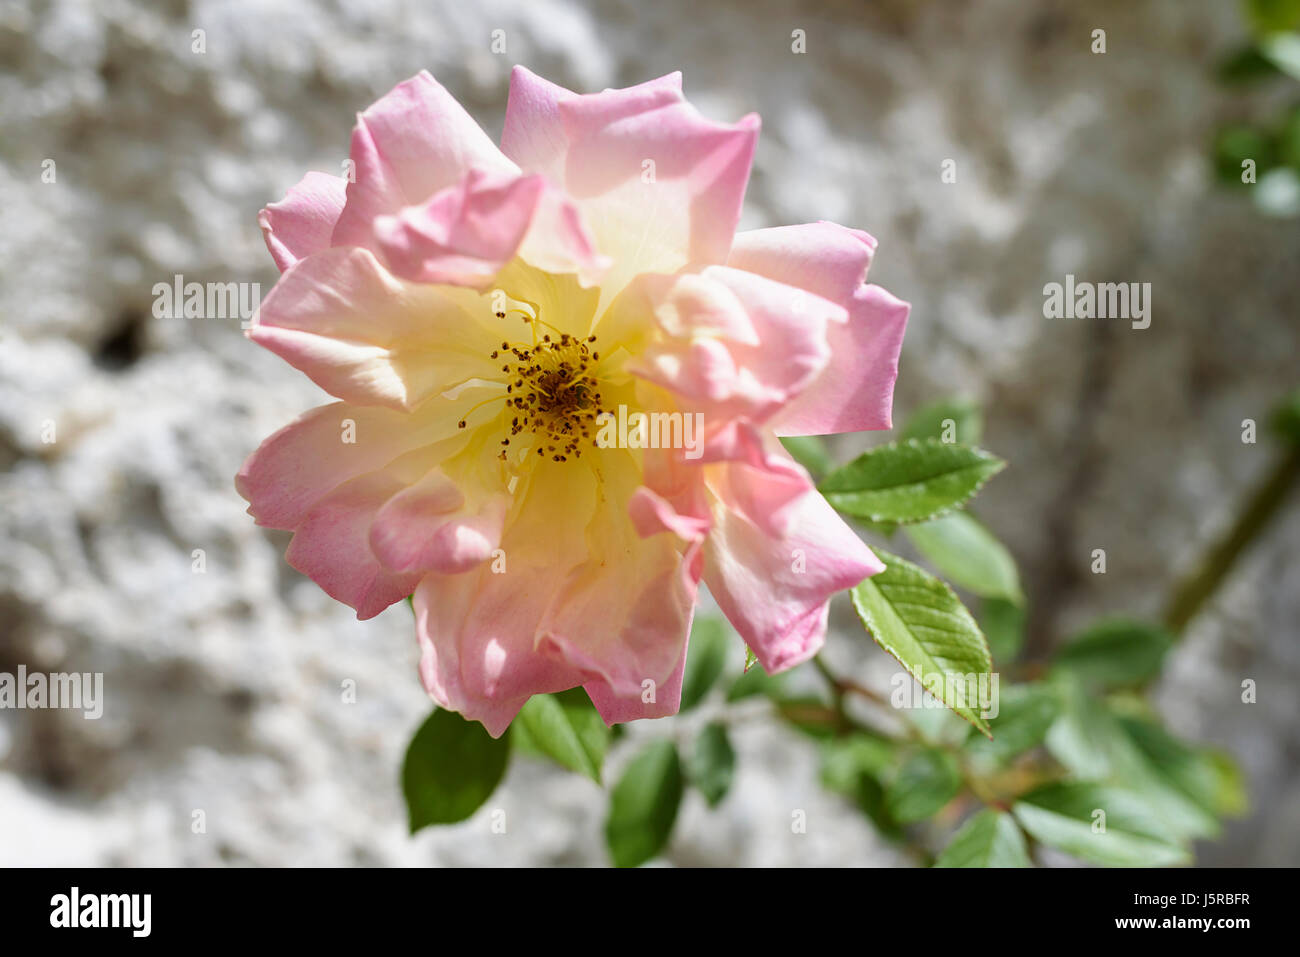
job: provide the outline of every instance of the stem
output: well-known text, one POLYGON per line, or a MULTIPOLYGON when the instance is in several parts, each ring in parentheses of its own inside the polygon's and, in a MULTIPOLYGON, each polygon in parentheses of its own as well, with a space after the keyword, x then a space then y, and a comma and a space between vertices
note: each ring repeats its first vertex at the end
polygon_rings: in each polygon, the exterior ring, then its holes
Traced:
POLYGON ((852 679, 836 676, 825 663, 821 656, 817 655, 811 660, 815 667, 830 685, 833 693, 837 700, 842 699, 846 693, 851 693, 886 708, 893 710, 889 701, 883 696, 871 689, 858 683, 852 679))
POLYGON ((810 659, 815 668, 826 681, 830 687, 837 712, 842 710, 842 704, 844 693, 844 689, 840 679, 833 673, 819 654, 810 659))
POLYGON ((1200 560, 1191 573, 1176 585, 1164 614, 1164 624, 1178 637, 1226 578, 1246 547, 1267 525, 1286 500, 1287 494, 1300 475, 1300 445, 1293 445, 1248 499, 1229 530, 1200 560))
POLYGON ((894 734, 889 735, 897 740, 907 740, 918 741, 922 740, 919 730, 912 724, 900 716, 887 697, 851 679, 838 676, 830 669, 821 656, 817 654, 811 661, 815 668, 828 684, 831 690, 835 709, 840 718, 841 725, 847 727, 856 724, 848 713, 844 702, 847 694, 852 694, 876 705, 881 710, 887 712, 891 715, 894 734))

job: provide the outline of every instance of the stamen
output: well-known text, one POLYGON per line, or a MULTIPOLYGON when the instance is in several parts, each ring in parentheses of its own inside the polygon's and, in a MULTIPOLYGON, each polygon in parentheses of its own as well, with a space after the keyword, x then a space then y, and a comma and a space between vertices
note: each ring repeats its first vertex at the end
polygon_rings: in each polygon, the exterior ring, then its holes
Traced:
POLYGON ((504 399, 504 408, 515 412, 500 442, 499 459, 507 461, 512 437, 529 434, 533 442, 525 442, 521 455, 535 447, 537 454, 560 464, 581 456, 583 446, 595 444, 590 430, 605 411, 599 385, 592 367, 600 355, 589 348, 598 339, 594 334, 579 338, 560 330, 542 318, 539 304, 507 297, 508 308, 493 310, 498 320, 517 313, 530 329, 532 343, 513 343, 507 338, 488 357, 501 362, 505 392, 474 405, 458 425, 466 429, 469 416, 483 406, 504 399))

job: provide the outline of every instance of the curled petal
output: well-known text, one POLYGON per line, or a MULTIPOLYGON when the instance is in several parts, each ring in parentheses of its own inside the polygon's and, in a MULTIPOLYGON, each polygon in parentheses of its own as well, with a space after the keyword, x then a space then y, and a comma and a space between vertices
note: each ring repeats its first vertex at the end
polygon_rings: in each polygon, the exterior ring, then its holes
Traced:
POLYGON ((510 499, 506 494, 493 494, 471 504, 456 484, 439 468, 417 483, 398 492, 380 509, 370 530, 369 543, 372 551, 386 567, 399 571, 434 571, 445 575, 464 572, 490 557, 499 544, 510 499))
POLYGON ((484 723, 490 733, 498 737, 521 706, 533 693, 551 693, 580 685, 584 677, 559 655, 540 653, 538 636, 544 616, 571 570, 587 561, 586 529, 596 508, 598 489, 590 469, 570 470, 561 465, 542 461, 528 480, 522 507, 508 525, 501 546, 506 565, 496 570, 487 562, 461 574, 427 574, 413 596, 421 654, 420 674, 427 690, 440 704, 484 723), (554 516, 563 514, 565 521, 556 523, 554 516))
POLYGON ((736 234, 726 265, 764 276, 803 289, 844 307, 865 281, 877 244, 876 240, 865 232, 826 222, 813 223, 743 231, 736 234))
POLYGON ((581 678, 565 662, 537 653, 534 638, 536 624, 549 597, 550 576, 513 583, 506 580, 509 576, 494 574, 486 564, 457 575, 426 574, 412 595, 416 618, 416 631, 421 654, 419 670, 426 691, 442 706, 482 723, 493 737, 499 737, 532 694, 560 692, 581 683, 581 678))
POLYGON ((765 441, 763 434, 749 422, 739 420, 728 423, 709 439, 701 459, 706 462, 726 461, 730 467, 718 471, 712 480, 715 492, 733 509, 767 534, 777 538, 785 535, 793 518, 792 508, 813 486, 809 475, 778 443, 765 441))
MULTIPOLYGON (((677 664, 668 679, 654 688, 654 695, 648 694, 649 688, 633 695, 621 694, 609 683, 600 679, 587 681, 584 685, 585 690, 606 724, 610 726, 635 720, 665 717, 676 714, 679 710, 684 668, 688 651, 688 642, 683 644, 677 664)), ((688 636, 691 622, 688 618, 686 628, 688 636)))
POLYGON ((462 107, 428 72, 424 71, 402 83, 358 116, 350 151, 355 181, 348 184, 346 203, 333 232, 332 245, 373 245, 373 221, 379 216, 394 213, 407 206, 425 202, 432 194, 457 182, 471 169, 518 174, 518 168, 508 160, 462 107))
POLYGON ((551 649, 584 673, 600 680, 616 697, 641 698, 649 682, 656 689, 668 683, 683 651, 694 607, 701 568, 699 562, 685 557, 683 544, 668 535, 642 539, 627 512, 627 503, 639 479, 631 455, 616 449, 600 456, 603 495, 586 534, 590 556, 569 574, 540 628, 542 647, 551 649))
POLYGON ((761 423, 775 414, 819 375, 831 357, 826 334, 829 323, 844 320, 845 309, 820 297, 758 275, 726 267, 709 267, 696 277, 672 285, 656 308, 656 318, 665 335, 628 366, 631 371, 675 393, 687 407, 701 410, 712 426, 740 417, 761 423), (715 287, 708 296, 701 290, 701 284, 715 287), (687 295, 678 295, 678 285, 686 287, 687 295))
POLYGON ((773 419, 772 426, 777 435, 817 435, 892 427, 892 402, 900 354, 910 306, 877 285, 868 284, 861 287, 850 302, 848 322, 830 325, 827 332, 832 359, 812 383, 773 419))
POLYGON ((751 115, 732 125, 714 123, 703 118, 688 104, 659 90, 644 95, 646 110, 629 113, 625 98, 611 93, 562 100, 558 105, 569 146, 565 162, 564 184, 593 230, 599 249, 611 256, 614 263, 606 279, 611 296, 639 272, 674 272, 689 263, 724 263, 739 216, 759 129, 758 117, 751 115))
MULTIPOLYGON (((558 104, 579 95, 544 79, 517 64, 512 71, 501 147, 504 154, 526 171, 545 174, 553 183, 564 185, 564 169, 570 146, 558 104)), ((630 115, 665 103, 681 101, 681 72, 675 73, 623 90, 608 90, 600 94, 608 115, 630 115)))
POLYGON ((518 253, 533 265, 551 273, 575 272, 591 283, 604 265, 572 204, 540 175, 518 176, 472 171, 459 183, 435 194, 428 202, 376 220, 375 229, 378 245, 394 274, 416 282, 456 284, 478 289, 490 288, 502 268, 518 253))
POLYGON ((815 654, 824 641, 829 599, 837 592, 853 586, 885 567, 818 493, 808 492, 795 503, 786 534, 777 537, 769 534, 723 499, 715 510, 715 525, 706 542, 704 580, 722 610, 770 674, 795 666, 815 654))
POLYGON ((488 174, 474 169, 461 182, 438 192, 426 203, 405 208, 396 215, 378 217, 375 226, 376 238, 389 266, 396 275, 418 282, 447 283, 483 288, 517 251, 545 185, 543 178, 488 174))
POLYGON ((584 674, 597 678, 613 697, 639 700, 649 688, 657 701, 661 689, 667 688, 683 654, 695 603, 700 569, 685 563, 679 545, 666 535, 642 539, 630 528, 621 535, 626 544, 618 553, 622 560, 617 565, 602 558, 575 572, 558 595, 543 625, 543 646, 584 674))
POLYGON ((439 415, 436 409, 409 416, 383 408, 354 406, 341 402, 315 408, 264 440, 245 462, 236 478, 236 490, 251 504, 248 510, 263 527, 295 529, 312 507, 333 489, 356 477, 381 470, 405 453, 458 435, 455 415, 439 415))
POLYGON ((634 492, 629 502, 629 515, 638 533, 645 538, 665 531, 670 532, 687 541, 699 541, 706 535, 711 525, 710 519, 679 512, 672 503, 650 488, 643 486, 634 492))
POLYGON ((347 182, 340 177, 313 171, 307 173, 299 183, 290 189, 284 199, 270 204, 259 213, 258 220, 268 249, 281 272, 309 255, 329 248, 332 232, 344 205, 347 182))
POLYGON ((401 480, 380 471, 352 479, 332 491, 311 508, 298 526, 286 554, 289 564, 310 577, 328 594, 354 608, 359 619, 370 618, 411 593, 421 578, 421 573, 400 573, 385 567, 372 552, 368 543, 371 524, 382 505, 403 488, 401 480))
POLYGON ((559 190, 548 185, 541 195, 531 223, 519 249, 520 259, 534 267, 550 274, 573 273, 585 287, 601 281, 613 262, 608 257, 598 252, 594 240, 582 219, 580 209, 559 190))
POLYGON ((578 95, 538 76, 519 64, 512 69, 501 147, 502 152, 526 172, 542 173, 556 183, 563 183, 563 160, 568 150, 558 106, 560 101, 578 95))
POLYGON ((638 533, 644 538, 667 530, 687 542, 700 542, 712 526, 708 494, 703 471, 695 461, 686 458, 682 449, 648 449, 643 454, 643 486, 635 490, 629 502, 629 515, 638 533))
POLYGON ((832 321, 826 330, 832 358, 814 381, 773 419, 773 427, 779 435, 808 435, 891 428, 892 395, 903 336, 910 307, 877 286, 863 284, 877 244, 867 233, 824 222, 743 232, 737 235, 727 264, 788 284, 847 307, 843 321, 832 321))
POLYGON ((482 373, 484 357, 496 341, 495 332, 477 318, 487 316, 490 305, 472 292, 407 282, 390 274, 370 251, 355 246, 328 250, 290 267, 263 302, 257 322, 247 336, 281 356, 331 394, 359 405, 383 405, 409 411, 430 395, 446 391, 482 373))

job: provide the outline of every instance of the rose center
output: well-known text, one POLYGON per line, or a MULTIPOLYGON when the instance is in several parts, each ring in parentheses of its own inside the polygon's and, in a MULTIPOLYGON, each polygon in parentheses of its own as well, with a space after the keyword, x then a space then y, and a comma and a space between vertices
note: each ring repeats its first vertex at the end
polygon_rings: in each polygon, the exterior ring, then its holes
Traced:
MULTIPOLYGON (((500 459, 507 460, 513 438, 525 434, 534 439, 524 454, 536 454, 560 462, 581 457, 583 446, 594 445, 593 426, 604 410, 600 386, 593 370, 599 359, 595 335, 580 338, 561 332, 542 319, 538 305, 520 300, 521 305, 495 311, 497 320, 518 313, 529 328, 531 342, 503 340, 499 349, 492 350, 487 357, 499 363, 507 393, 491 401, 505 400, 505 413, 511 417, 508 435, 501 440, 500 459)), ((468 423, 462 419, 458 425, 464 429, 468 423)))

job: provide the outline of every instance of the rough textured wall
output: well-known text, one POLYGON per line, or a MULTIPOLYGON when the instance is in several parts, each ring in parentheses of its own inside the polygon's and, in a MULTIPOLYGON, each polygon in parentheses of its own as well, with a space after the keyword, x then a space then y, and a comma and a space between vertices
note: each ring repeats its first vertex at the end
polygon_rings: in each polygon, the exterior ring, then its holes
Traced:
MULTIPOLYGON (((688 97, 720 120, 757 110, 764 122, 744 226, 831 219, 867 229, 882 241, 872 277, 913 303, 896 409, 961 390, 987 401, 986 443, 1013 464, 981 497, 981 513, 1017 553, 1035 609, 1033 641, 1044 645, 1097 611, 1156 612, 1166 586, 1270 459, 1266 445, 1242 446, 1239 426, 1296 383, 1297 228, 1262 220, 1238 197, 1213 191, 1206 157, 1211 128, 1235 107, 1211 81, 1210 65, 1242 31, 1232 2, 810 2, 795 7, 766 0, 308 3, 304 0, 0 2, 0 669, 105 671, 109 707, 100 722, 57 711, 0 713, 0 863, 600 863, 601 794, 588 782, 520 762, 492 804, 507 809, 510 834, 491 838, 485 818, 408 840, 395 775, 403 747, 428 705, 417 679, 409 611, 401 605, 364 624, 282 562, 287 535, 255 529, 231 478, 262 437, 320 398, 307 380, 241 337, 236 321, 153 319, 151 285, 171 279, 274 282, 255 214, 311 168, 339 173, 354 113, 419 68, 429 68, 496 136, 514 61, 579 91, 624 85, 682 68, 688 97), (1081 279, 1152 282, 1152 327, 1042 318, 1042 286, 1071 272, 1081 279), (1108 549, 1108 574, 1087 573, 1093 547, 1108 549), (1089 31, 1107 29, 1108 53, 1089 53, 1089 31), (340 704, 340 681, 357 681, 358 704, 340 704), (939 183, 940 162, 956 159, 957 184, 939 183), (793 28, 807 30, 807 54, 790 53, 793 28), (207 812, 207 834, 190 834, 192 810, 207 812), (506 56, 489 52, 492 30, 505 30, 506 56), (207 574, 191 573, 192 549, 206 550, 207 574), (40 182, 45 158, 57 160, 57 183, 40 182), (191 52, 192 29, 206 31, 206 53, 191 52), (57 423, 58 442, 41 443, 44 421, 57 423)), ((1294 690, 1300 680, 1300 507, 1260 542, 1179 650, 1159 693, 1164 710, 1185 734, 1224 744, 1246 764, 1257 812, 1200 856, 1208 863, 1294 863, 1300 855, 1300 708, 1294 690), (1259 704, 1239 704, 1240 677, 1259 680, 1259 704)), ((760 725, 740 733, 741 777, 719 814, 691 795, 668 859, 677 863, 893 863, 898 860, 857 815, 817 789, 812 754, 784 732, 760 725), (789 835, 789 808, 809 810, 809 834, 789 835)), ((880 668, 853 621, 840 614, 831 657, 880 668)))

